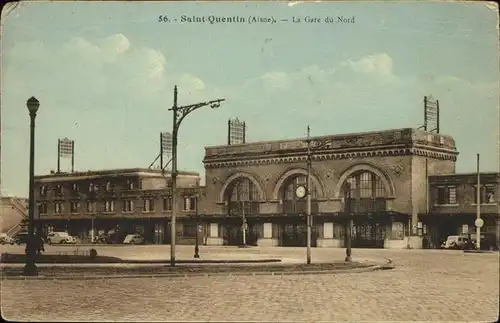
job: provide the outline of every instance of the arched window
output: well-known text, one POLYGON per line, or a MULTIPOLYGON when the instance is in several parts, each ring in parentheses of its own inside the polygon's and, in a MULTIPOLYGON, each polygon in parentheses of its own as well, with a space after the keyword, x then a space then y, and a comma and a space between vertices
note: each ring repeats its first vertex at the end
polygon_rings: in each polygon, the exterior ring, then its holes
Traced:
MULTIPOLYGON (((284 183, 282 192, 283 210, 282 208, 283 213, 299 214, 307 212, 307 197, 301 198, 297 197, 296 192, 297 187, 301 186, 305 186, 307 188, 307 175, 298 175, 290 178, 284 183)), ((311 204, 311 212, 314 213, 318 210, 316 199, 317 199, 317 189, 313 183, 311 183, 311 189, 310 191, 312 203, 311 204)))
POLYGON ((345 203, 345 207, 348 207, 350 212, 358 213, 384 211, 386 210, 386 203, 385 198, 387 194, 384 183, 376 174, 368 171, 360 171, 362 172, 357 172, 349 176, 346 180, 343 186, 343 191, 344 197, 348 199, 345 203))
POLYGON ((350 187, 350 198, 382 198, 388 196, 383 181, 374 173, 367 171, 361 171, 363 172, 358 172, 351 175, 346 179, 346 183, 344 185, 344 194, 346 194, 347 182, 350 187))
POLYGON ((258 187, 250 180, 244 177, 236 179, 228 186, 226 193, 226 200, 228 207, 228 214, 241 216, 245 211, 245 214, 255 214, 259 213, 259 201, 260 199, 258 187))

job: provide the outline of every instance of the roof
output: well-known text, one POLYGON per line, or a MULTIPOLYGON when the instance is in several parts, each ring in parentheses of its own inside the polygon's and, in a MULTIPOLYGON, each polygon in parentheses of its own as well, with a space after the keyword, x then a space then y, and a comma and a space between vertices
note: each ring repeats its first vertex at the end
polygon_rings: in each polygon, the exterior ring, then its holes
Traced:
MULTIPOLYGON (((36 175, 34 179, 52 179, 57 178, 63 180, 67 178, 68 180, 77 177, 94 177, 115 176, 119 176, 134 175, 146 177, 155 177, 170 176, 171 172, 169 171, 165 171, 163 176, 161 170, 157 169, 141 168, 128 168, 124 169, 118 169, 98 170, 78 171, 71 173, 64 172, 47 174, 45 175, 36 175)), ((193 176, 198 177, 201 175, 197 172, 183 171, 179 171, 177 175, 186 176, 193 176)))

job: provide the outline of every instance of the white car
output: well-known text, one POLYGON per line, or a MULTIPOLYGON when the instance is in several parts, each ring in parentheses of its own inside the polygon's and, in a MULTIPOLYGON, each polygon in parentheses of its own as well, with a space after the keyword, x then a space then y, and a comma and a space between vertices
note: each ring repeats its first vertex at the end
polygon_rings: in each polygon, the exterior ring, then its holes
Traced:
POLYGON ((52 232, 47 235, 47 243, 50 244, 72 244, 76 243, 76 239, 68 234, 67 232, 52 232))
POLYGON ((5 233, 0 233, 0 244, 8 244, 12 245, 14 244, 14 240, 5 233))

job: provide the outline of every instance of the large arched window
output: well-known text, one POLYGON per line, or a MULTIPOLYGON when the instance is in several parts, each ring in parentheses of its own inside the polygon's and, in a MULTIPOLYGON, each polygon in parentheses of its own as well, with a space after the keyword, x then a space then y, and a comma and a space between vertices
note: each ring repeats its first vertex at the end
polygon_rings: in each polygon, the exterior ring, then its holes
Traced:
MULTIPOLYGON (((298 175, 290 178, 284 182, 282 191, 283 213, 297 214, 306 213, 307 211, 307 197, 301 198, 296 196, 296 191, 297 187, 302 186, 307 187, 307 175, 298 175)), ((311 212, 316 213, 318 209, 317 202, 317 189, 313 183, 311 183, 311 189, 310 191, 312 203, 311 204, 311 212)))
POLYGON ((228 215, 242 215, 244 211, 246 214, 255 214, 259 212, 259 199, 260 201, 259 191, 256 185, 252 181, 244 177, 240 177, 242 178, 235 179, 228 187, 226 191, 226 201, 228 208, 228 215))
POLYGON ((385 211, 385 199, 387 196, 387 192, 384 183, 381 178, 374 173, 367 171, 360 171, 362 172, 357 172, 349 176, 346 180, 343 186, 343 191, 344 197, 351 200, 346 201, 346 206, 350 208, 350 212, 366 212, 385 211))

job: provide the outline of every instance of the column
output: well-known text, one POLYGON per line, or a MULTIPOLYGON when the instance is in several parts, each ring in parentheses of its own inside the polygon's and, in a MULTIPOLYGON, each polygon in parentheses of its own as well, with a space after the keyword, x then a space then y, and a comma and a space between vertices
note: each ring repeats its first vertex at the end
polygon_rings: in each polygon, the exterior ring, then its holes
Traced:
POLYGON ((219 231, 219 224, 217 223, 210 223, 209 230, 209 235, 207 239, 207 245, 223 245, 223 240, 220 236, 219 231))
POLYGON ((332 222, 327 222, 323 223, 323 238, 319 239, 318 238, 317 245, 319 247, 340 247, 341 243, 340 239, 335 239, 334 228, 334 223, 332 222))
POLYGON ((264 223, 263 226, 263 231, 262 238, 259 238, 257 244, 258 242, 258 246, 267 247, 271 247, 278 246, 278 241, 277 237, 273 237, 272 223, 264 223))

